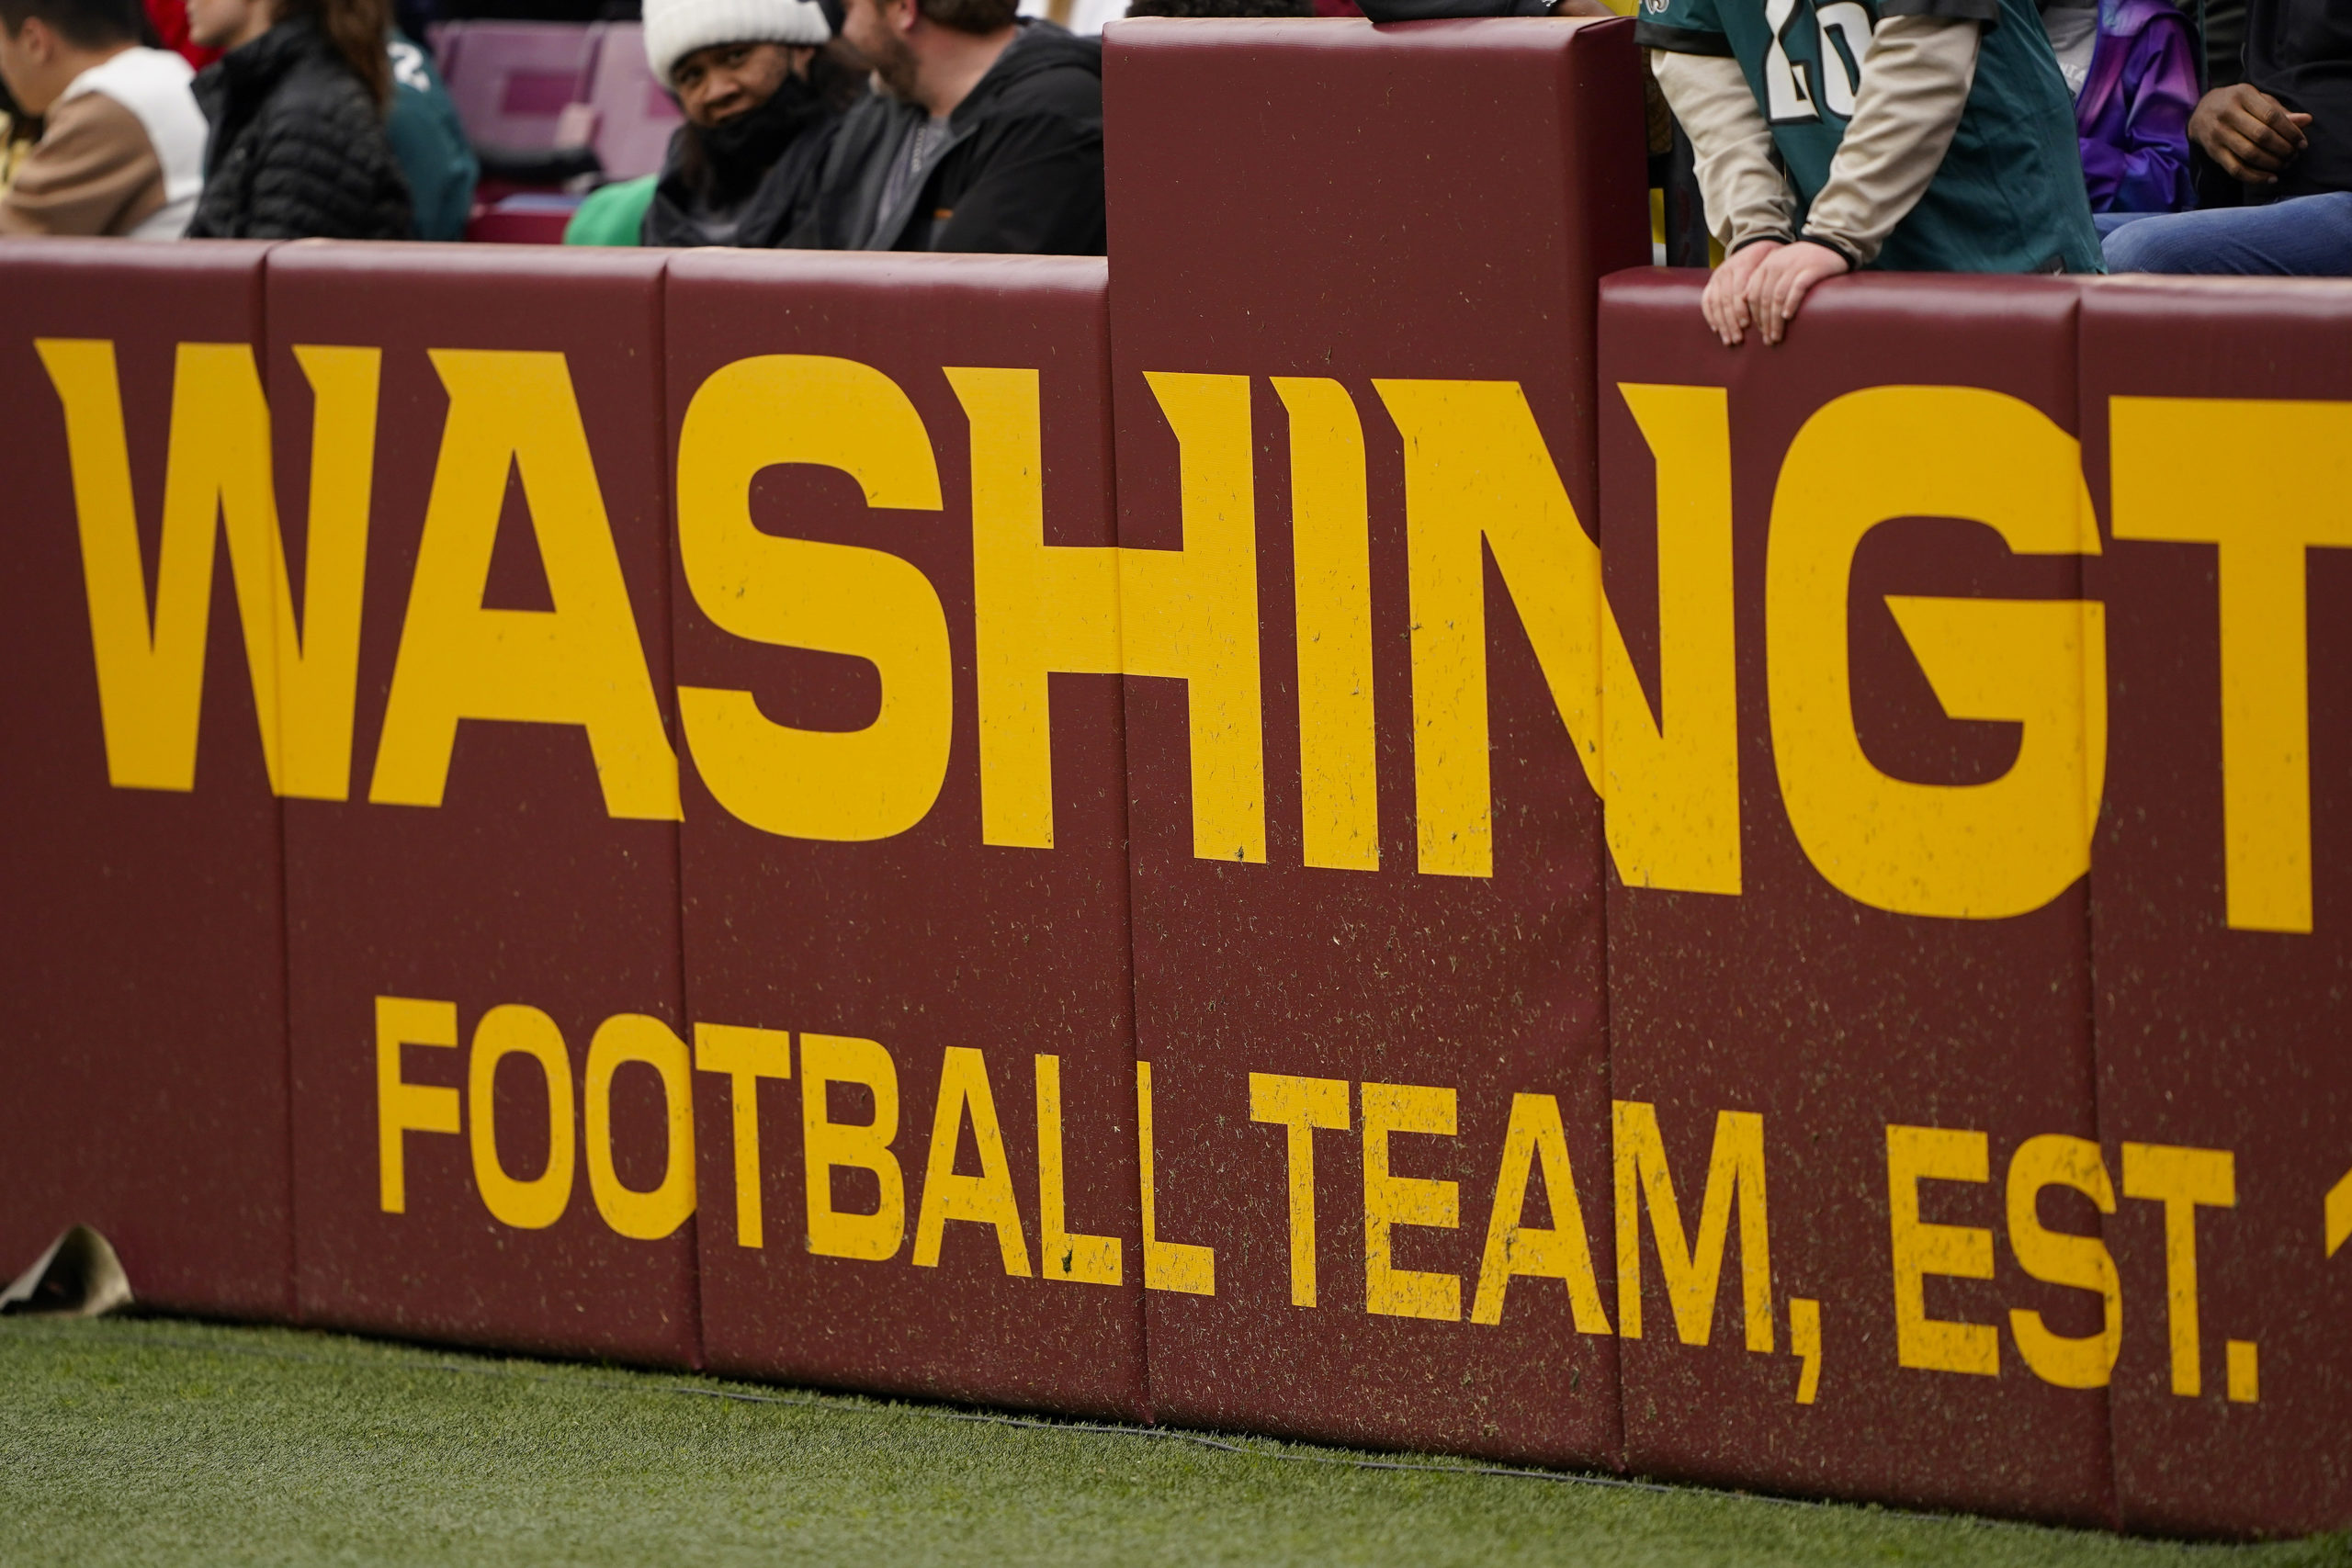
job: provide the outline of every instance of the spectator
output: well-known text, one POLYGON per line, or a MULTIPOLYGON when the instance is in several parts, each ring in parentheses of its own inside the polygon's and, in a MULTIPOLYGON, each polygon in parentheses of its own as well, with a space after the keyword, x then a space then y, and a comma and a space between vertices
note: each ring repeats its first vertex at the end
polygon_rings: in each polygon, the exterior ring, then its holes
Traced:
POLYGON ((2075 103, 2077 131, 2090 203, 2095 214, 2172 212, 2194 204, 2186 126, 2198 96, 2192 28, 2170 0, 2047 0, 2041 16, 2075 103))
POLYGON ((191 34, 198 42, 227 51, 196 81, 197 96, 212 126, 202 192, 189 232, 191 237, 399 239, 413 235, 411 197, 385 130, 385 113, 392 87, 386 0, 191 0, 191 34))
POLYGON ((479 163, 431 57, 413 41, 395 31, 387 47, 394 90, 385 132, 411 194, 414 238, 430 241, 462 240, 480 175, 479 163))
POLYGON ((773 246, 810 209, 817 178, 848 102, 860 92, 860 73, 830 51, 833 29, 819 0, 645 0, 644 36, 649 64, 678 102, 685 120, 673 133, 639 230, 647 244, 773 246))
POLYGON ((2028 0, 1885 0, 1875 26, 1863 7, 1798 1, 1776 28, 1761 0, 1668 0, 1636 24, 1663 91, 1692 140, 1710 222, 1727 253, 1702 297, 1706 319, 1726 344, 1738 343, 1751 323, 1775 344, 1815 283, 1857 269, 2008 272, 2101 271, 2071 108, 2048 39, 2028 0))
POLYGON ((140 46, 143 18, 136 0, 0 0, 0 73, 19 107, 44 118, 44 133, 24 160, 0 205, 0 232, 177 238, 187 226, 200 186, 206 128, 190 89, 191 69, 175 53, 140 46))
POLYGON ((2340 0, 2248 0, 2243 81, 2207 92, 2189 120, 2188 135, 2233 186, 2241 203, 2128 221, 2110 229, 2105 243, 2108 265, 2115 272, 2352 276, 2352 6, 2340 0))
POLYGON ((1075 38, 1047 21, 1016 20, 1015 0, 848 0, 842 37, 873 66, 876 85, 849 112, 827 159, 814 209, 786 242, 807 248, 1101 254, 1105 243, 1100 41, 1075 38))

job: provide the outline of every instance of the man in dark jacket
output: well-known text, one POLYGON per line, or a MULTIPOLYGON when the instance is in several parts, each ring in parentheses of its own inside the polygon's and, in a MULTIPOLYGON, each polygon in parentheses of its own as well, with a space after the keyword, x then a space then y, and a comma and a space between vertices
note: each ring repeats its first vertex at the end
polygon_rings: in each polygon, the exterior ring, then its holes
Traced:
POLYGON ((2189 212, 2135 219, 2110 227, 2105 242, 2106 260, 2112 272, 2352 276, 2352 0, 2249 0, 2241 80, 2206 93, 2189 120, 2188 134, 2227 180, 2200 183, 2200 195, 2219 184, 2242 199, 2189 212))
POLYGON ((857 72, 834 61, 828 50, 834 28, 827 10, 815 0, 645 0, 643 13, 649 65, 679 102, 685 122, 674 132, 640 229, 641 243, 652 245, 773 246, 806 213, 844 102, 857 92, 857 72))
POLYGON ((874 68, 877 87, 851 110, 828 157, 814 211, 786 242, 806 248, 1101 254, 1105 243, 1100 44, 1046 23, 1016 19, 1016 0, 848 0, 842 36, 874 68))

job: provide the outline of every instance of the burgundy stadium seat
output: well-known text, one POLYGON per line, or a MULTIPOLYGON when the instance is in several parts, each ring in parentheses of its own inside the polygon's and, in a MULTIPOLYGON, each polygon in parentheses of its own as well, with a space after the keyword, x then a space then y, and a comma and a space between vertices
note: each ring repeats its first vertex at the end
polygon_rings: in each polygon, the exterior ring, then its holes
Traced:
POLYGON ((468 136, 475 145, 516 152, 546 151, 558 145, 558 125, 565 107, 583 98, 605 29, 602 25, 513 22, 453 23, 439 40, 447 88, 468 136))
POLYGON ((593 144, 609 179, 631 179, 659 171, 673 130, 683 120, 679 107, 650 71, 643 46, 640 23, 615 23, 607 27, 590 77, 586 99, 595 115, 593 144))

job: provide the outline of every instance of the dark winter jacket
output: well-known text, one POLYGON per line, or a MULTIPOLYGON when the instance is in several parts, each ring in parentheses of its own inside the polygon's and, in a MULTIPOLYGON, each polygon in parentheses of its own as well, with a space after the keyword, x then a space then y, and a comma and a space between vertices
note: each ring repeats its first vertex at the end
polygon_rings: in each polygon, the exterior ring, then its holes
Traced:
POLYGON ((1024 22, 1022 30, 949 118, 944 142, 929 155, 927 172, 886 212, 881 204, 892 166, 910 138, 929 118, 923 109, 876 90, 853 107, 833 141, 813 211, 785 242, 800 248, 1099 254, 1105 245, 1100 41, 1074 37, 1047 22, 1024 22))
POLYGON ((655 246, 775 246, 812 208, 818 177, 842 118, 806 80, 789 75, 764 103, 707 130, 685 122, 673 132, 653 197, 645 213, 639 243, 655 246))
POLYGON ((413 233, 410 194, 386 134, 384 115, 322 33, 306 18, 282 22, 254 40, 232 51, 198 75, 193 90, 212 128, 205 163, 205 184, 187 235, 192 238, 285 238, 401 239, 413 233))
POLYGON ((2271 200, 2352 189, 2352 0, 2248 0, 2243 80, 2280 101, 2290 110, 2312 114, 2307 147, 2289 164, 2273 187, 2254 193, 2253 199, 2271 200))

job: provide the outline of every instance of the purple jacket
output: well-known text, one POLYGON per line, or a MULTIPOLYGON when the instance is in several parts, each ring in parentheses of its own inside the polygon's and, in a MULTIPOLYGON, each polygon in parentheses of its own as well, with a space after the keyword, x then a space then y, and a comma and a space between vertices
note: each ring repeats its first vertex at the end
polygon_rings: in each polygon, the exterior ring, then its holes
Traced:
POLYGON ((2078 136, 2091 208, 2096 212, 2166 212, 2185 209, 2193 204, 2186 127, 2199 97, 2189 20, 2165 0, 2101 0, 2096 43, 2087 77, 2075 103, 2078 136))

